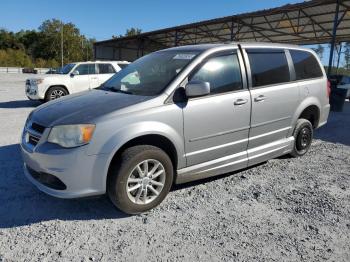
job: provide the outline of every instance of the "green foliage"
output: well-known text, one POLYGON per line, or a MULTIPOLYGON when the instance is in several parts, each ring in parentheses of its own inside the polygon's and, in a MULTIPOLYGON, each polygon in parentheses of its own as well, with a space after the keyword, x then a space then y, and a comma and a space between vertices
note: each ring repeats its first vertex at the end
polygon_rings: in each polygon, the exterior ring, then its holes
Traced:
POLYGON ((0 49, 1 53, 0 60, 0 66, 19 66, 52 67, 56 67, 60 66, 61 58, 61 43, 62 29, 63 31, 63 50, 64 64, 76 61, 92 60, 93 56, 93 44, 95 40, 86 38, 74 24, 70 23, 64 23, 56 19, 43 21, 38 31, 34 30, 22 30, 16 33, 7 31, 3 29, 0 30, 0 49))
POLYGON ((132 36, 138 35, 142 33, 142 29, 132 27, 128 29, 127 29, 125 34, 124 35, 120 35, 118 36, 112 35, 112 38, 118 38, 132 36))
POLYGON ((133 28, 133 27, 131 28, 126 30, 126 32, 125 36, 133 36, 141 34, 142 30, 138 28, 133 28))
POLYGON ((0 50, 0 66, 13 67, 17 66, 24 67, 33 67, 31 59, 23 50, 19 50, 7 48, 9 49, 5 49, 0 50))
MULTIPOLYGON (((345 75, 350 76, 350 70, 346 68, 342 67, 340 67, 337 69, 336 67, 332 67, 331 70, 331 75, 334 74, 345 75)), ((325 71, 328 72, 328 68, 329 67, 325 66, 325 71)))

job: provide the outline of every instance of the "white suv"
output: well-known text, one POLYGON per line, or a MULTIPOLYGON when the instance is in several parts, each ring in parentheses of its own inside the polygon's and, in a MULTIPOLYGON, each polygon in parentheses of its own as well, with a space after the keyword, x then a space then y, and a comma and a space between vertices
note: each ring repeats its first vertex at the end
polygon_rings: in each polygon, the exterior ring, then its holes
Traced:
POLYGON ((66 95, 91 89, 98 87, 116 73, 129 64, 127 61, 96 61, 92 62, 87 62, 70 63, 66 65, 56 74, 42 75, 35 78, 27 79, 25 85, 25 93, 30 100, 39 100, 50 101, 66 95))

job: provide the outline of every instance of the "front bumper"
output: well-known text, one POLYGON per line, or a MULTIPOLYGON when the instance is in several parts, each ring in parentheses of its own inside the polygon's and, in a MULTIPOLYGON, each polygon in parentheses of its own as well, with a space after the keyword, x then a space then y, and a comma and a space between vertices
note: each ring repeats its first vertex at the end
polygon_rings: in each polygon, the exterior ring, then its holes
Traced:
POLYGON ((24 162, 24 174, 38 189, 52 196, 60 198, 75 198, 98 195, 106 193, 106 182, 108 155, 103 154, 95 155, 86 155, 86 146, 68 149, 59 146, 48 142, 40 142, 35 146, 28 145, 23 137, 21 145, 21 149, 24 162), (53 188, 42 182, 33 176, 33 170, 37 173, 49 174, 57 178, 65 185, 65 189, 58 190, 53 188))
POLYGON ((27 97, 31 100, 37 100, 44 99, 45 97, 45 92, 42 91, 47 89, 46 88, 46 87, 35 85, 32 81, 28 80, 27 79, 25 86, 25 93, 27 97))

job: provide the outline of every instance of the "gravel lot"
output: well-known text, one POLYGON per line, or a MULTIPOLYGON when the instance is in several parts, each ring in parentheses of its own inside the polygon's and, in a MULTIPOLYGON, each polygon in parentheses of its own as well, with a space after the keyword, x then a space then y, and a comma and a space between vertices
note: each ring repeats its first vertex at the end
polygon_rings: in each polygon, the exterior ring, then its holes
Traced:
POLYGON ((0 74, 0 261, 112 261, 154 261, 158 260, 247 261, 350 261, 350 103, 347 101, 345 113, 331 113, 328 125, 318 130, 311 151, 300 159, 279 158, 247 170, 174 188, 162 205, 149 213, 137 216, 126 216, 115 209, 106 197, 90 199, 70 200, 55 199, 40 192, 25 179, 22 172, 22 163, 18 142, 25 119, 37 103, 26 100, 23 89, 26 76, 13 74, 0 74))

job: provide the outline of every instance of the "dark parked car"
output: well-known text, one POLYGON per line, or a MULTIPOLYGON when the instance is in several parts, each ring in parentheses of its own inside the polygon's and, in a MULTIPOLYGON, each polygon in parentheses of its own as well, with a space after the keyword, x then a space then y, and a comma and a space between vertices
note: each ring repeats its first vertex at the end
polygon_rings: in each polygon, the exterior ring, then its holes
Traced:
POLYGON ((22 71, 22 73, 28 73, 37 74, 38 72, 39 71, 33 68, 23 68, 22 71))
POLYGON ((61 68, 51 68, 44 74, 58 74, 61 68))
POLYGON ((331 89, 335 88, 346 89, 347 89, 346 99, 350 99, 350 76, 344 75, 330 75, 329 78, 331 85, 331 89))

